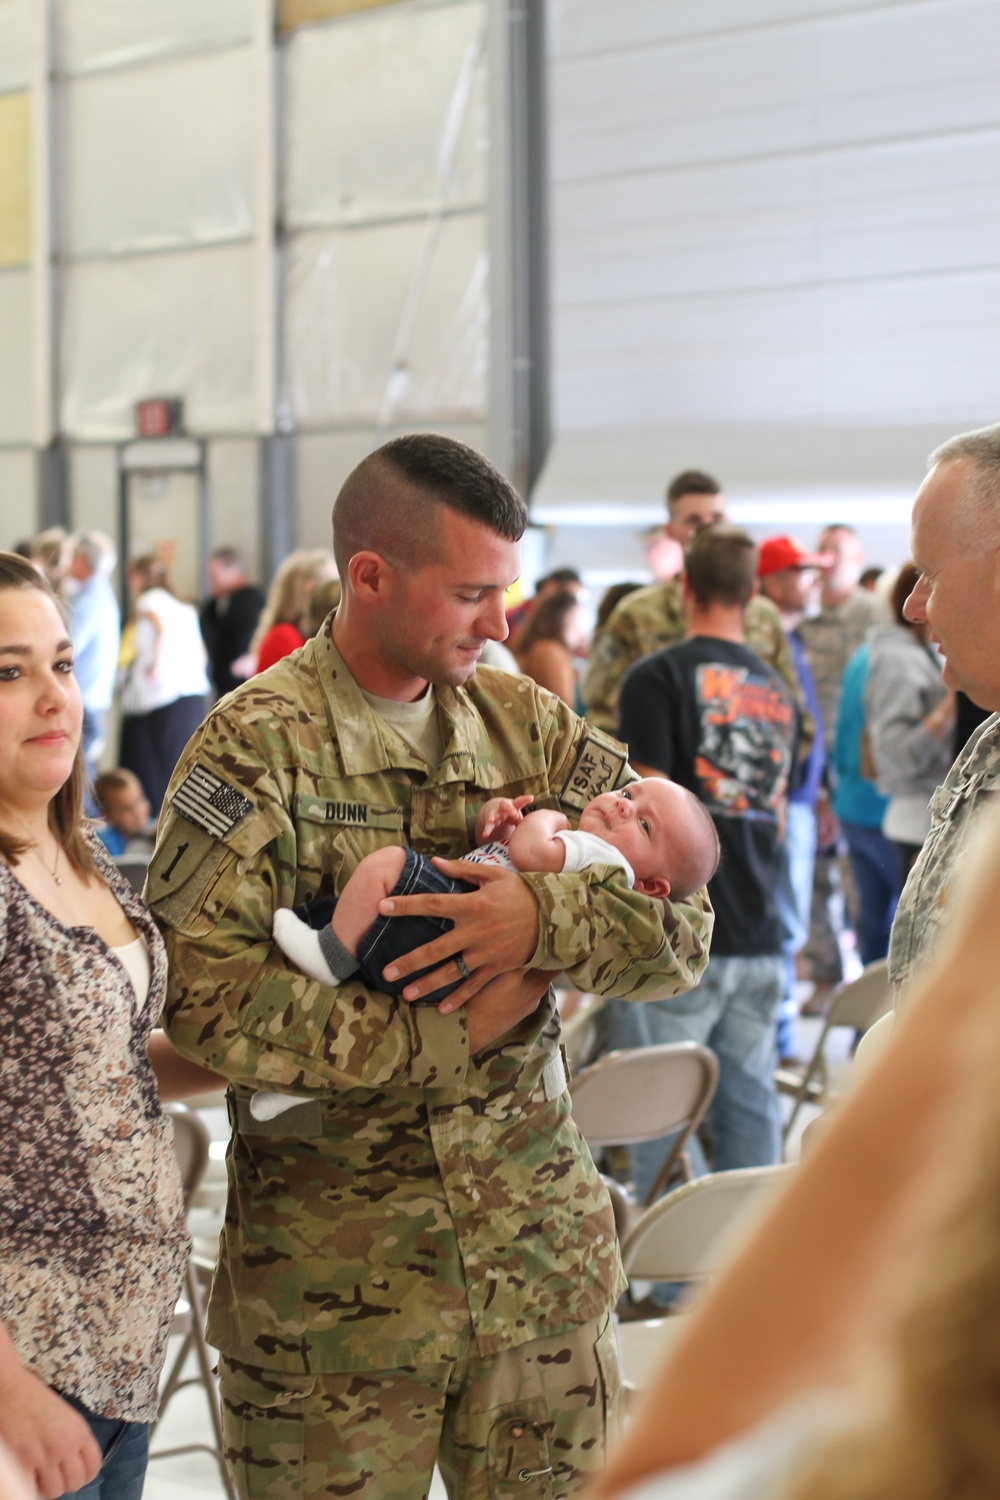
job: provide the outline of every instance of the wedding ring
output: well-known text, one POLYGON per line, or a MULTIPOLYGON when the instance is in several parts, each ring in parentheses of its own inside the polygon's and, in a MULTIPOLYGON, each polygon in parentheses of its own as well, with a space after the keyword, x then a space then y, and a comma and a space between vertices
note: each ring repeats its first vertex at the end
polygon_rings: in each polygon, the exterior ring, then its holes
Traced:
POLYGON ((469 969, 464 958, 464 956, 461 952, 453 956, 460 976, 463 980, 469 977, 471 971, 469 969))

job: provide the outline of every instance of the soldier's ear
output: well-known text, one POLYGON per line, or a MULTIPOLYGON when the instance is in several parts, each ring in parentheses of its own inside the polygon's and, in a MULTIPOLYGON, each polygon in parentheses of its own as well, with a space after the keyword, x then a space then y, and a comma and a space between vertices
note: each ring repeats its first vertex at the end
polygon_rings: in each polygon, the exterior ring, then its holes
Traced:
POLYGON ((390 566, 380 554, 372 550, 364 550, 353 555, 347 568, 352 589, 355 595, 362 599, 374 600, 384 594, 388 571, 390 566))

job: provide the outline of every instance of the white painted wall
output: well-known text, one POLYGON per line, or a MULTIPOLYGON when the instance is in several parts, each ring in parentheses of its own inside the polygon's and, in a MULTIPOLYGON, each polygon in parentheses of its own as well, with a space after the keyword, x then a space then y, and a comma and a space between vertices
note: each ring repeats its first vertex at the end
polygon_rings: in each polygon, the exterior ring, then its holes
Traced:
MULTIPOLYGON (((904 551, 908 504, 930 446, 951 433, 1000 419, 1000 85, 1000 6, 989 0, 788 0, 553 0, 550 6, 555 445, 535 499, 539 517, 595 517, 595 504, 630 502, 649 521, 661 517, 663 484, 678 468, 695 465, 718 473, 743 519, 758 518, 764 530, 812 530, 834 512, 895 503, 897 545, 904 551)), ((593 535, 604 558, 613 546, 614 526, 593 535)), ((582 546, 559 528, 552 553, 582 546)), ((639 557, 630 525, 625 551, 639 557)))

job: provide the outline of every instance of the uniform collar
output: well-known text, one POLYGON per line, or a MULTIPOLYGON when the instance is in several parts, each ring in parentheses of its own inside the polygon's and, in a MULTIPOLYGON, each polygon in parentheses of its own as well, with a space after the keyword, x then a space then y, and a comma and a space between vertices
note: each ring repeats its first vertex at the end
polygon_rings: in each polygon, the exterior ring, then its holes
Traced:
MULTIPOLYGON (((312 659, 328 716, 332 738, 336 741, 345 776, 357 776, 388 770, 407 764, 388 752, 380 720, 372 710, 332 640, 327 626, 302 649, 304 662, 312 659)), ((441 762, 427 776, 427 785, 459 781, 487 787, 496 784, 496 758, 483 720, 468 689, 443 686, 434 688, 441 720, 444 747, 441 762)), ((415 768, 423 769, 415 759, 408 763, 415 768)))

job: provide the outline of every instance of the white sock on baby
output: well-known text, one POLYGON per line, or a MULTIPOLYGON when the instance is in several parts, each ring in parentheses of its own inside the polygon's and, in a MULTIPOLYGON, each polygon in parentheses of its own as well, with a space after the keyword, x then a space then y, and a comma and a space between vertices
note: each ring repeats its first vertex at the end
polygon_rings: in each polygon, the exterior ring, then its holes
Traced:
MULTIPOLYGON (((330 928, 314 929, 296 915, 291 909, 281 908, 275 912, 273 922, 273 935, 278 945, 289 959, 308 976, 326 985, 336 985, 359 967, 356 959, 343 948, 330 928), (334 955, 337 949, 351 965, 345 972, 335 973, 328 958, 331 947, 331 938, 334 955)), ((346 961, 341 967, 346 969, 346 961)))

